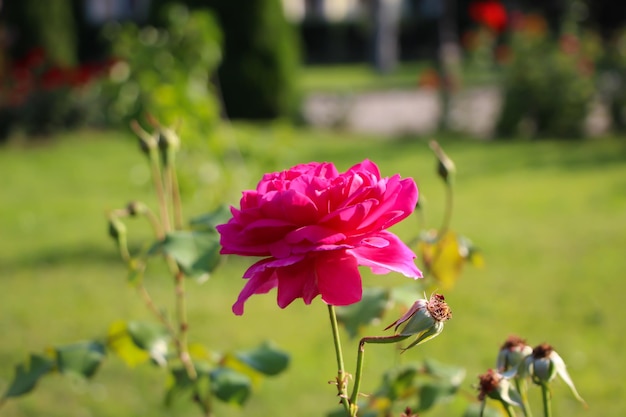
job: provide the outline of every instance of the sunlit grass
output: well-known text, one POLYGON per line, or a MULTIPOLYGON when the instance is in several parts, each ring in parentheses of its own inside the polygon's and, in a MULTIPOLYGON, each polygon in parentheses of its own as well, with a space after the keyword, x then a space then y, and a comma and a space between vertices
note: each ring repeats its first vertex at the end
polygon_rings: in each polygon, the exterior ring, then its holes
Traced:
MULTIPOLYGON (((471 238, 484 253, 486 268, 468 268, 455 289, 445 294, 454 314, 441 337, 401 356, 401 361, 418 361, 427 357, 468 368, 463 390, 472 396, 476 375, 493 366, 498 347, 511 332, 527 338, 530 344, 551 343, 563 357, 580 392, 591 407, 586 411, 572 398, 564 384, 556 383, 554 390, 555 411, 558 416, 625 415, 623 379, 626 363, 621 352, 625 330, 623 305, 626 235, 626 141, 613 139, 578 142, 477 142, 441 137, 442 144, 457 166, 454 229, 471 238)), ((101 335, 112 320, 150 317, 132 288, 125 284, 125 272, 106 233, 105 212, 136 198, 153 204, 142 157, 130 136, 107 133, 84 133, 58 138, 58 143, 25 149, 17 147, 0 150, 0 202, 0 335, 0 392, 9 384, 14 364, 25 358, 27 352, 101 335)), ((216 415, 267 417, 293 416, 319 417, 336 405, 335 389, 327 383, 336 373, 326 309, 318 299, 309 307, 298 301, 283 311, 276 306, 274 293, 250 299, 244 317, 235 317, 229 309, 242 285, 241 275, 248 261, 230 257, 224 267, 204 285, 189 283, 190 337, 218 351, 250 347, 269 338, 293 355, 289 372, 275 379, 266 379, 250 402, 241 410, 223 406, 216 415)), ((436 228, 441 220, 443 192, 426 139, 410 138, 390 142, 384 138, 303 131, 284 126, 260 128, 246 127, 231 131, 246 162, 246 171, 225 199, 235 204, 241 187, 253 187, 262 171, 313 160, 333 161, 343 170, 367 157, 375 161, 384 175, 400 174, 417 180, 429 225, 436 228)), ((128 371, 117 358, 109 357, 98 375, 89 383, 56 376, 46 377, 34 393, 6 404, 0 416, 192 416, 200 414, 193 407, 179 406, 173 411, 161 407, 166 373, 148 366, 128 371)), ((186 214, 190 216, 210 210, 206 202, 212 186, 200 182, 202 154, 187 156, 186 214)), ((376 388, 382 370, 399 362, 389 346, 375 346, 368 350, 363 388, 366 393, 376 388)), ((149 270, 147 284, 159 302, 171 309, 172 287, 168 277, 157 268, 149 270)), ((365 276, 366 285, 402 285, 408 280, 398 275, 365 276)), ((417 233, 418 221, 412 217, 394 230, 407 240, 417 233)), ((353 371, 356 342, 344 339, 348 371, 353 371)), ((439 416, 461 415, 453 404, 428 415, 439 416)), ((139 221, 129 224, 131 231, 146 236, 144 225, 139 221)), ((380 335, 380 325, 367 330, 380 335)), ((388 316, 383 325, 396 319, 388 316)))
MULTIPOLYGON (((376 71, 371 65, 363 64, 312 65, 303 67, 300 72, 300 86, 304 93, 319 92, 329 92, 346 94, 380 90, 399 89, 416 89, 421 86, 425 72, 435 71, 435 63, 427 60, 422 61, 402 62, 393 70, 388 73, 382 74, 376 71)), ((462 86, 469 86, 494 84, 500 75, 499 71, 495 68, 488 70, 468 66, 462 70, 462 86)))

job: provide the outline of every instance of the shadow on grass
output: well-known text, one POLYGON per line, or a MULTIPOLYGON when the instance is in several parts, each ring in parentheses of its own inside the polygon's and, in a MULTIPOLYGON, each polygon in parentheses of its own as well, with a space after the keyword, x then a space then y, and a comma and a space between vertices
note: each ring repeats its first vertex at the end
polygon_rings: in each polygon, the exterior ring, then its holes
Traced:
MULTIPOLYGON (((519 170, 553 170, 574 171, 604 169, 613 166, 626 164, 626 138, 613 137, 571 141, 551 139, 533 140, 522 139, 504 140, 482 140, 468 139, 465 135, 447 134, 435 134, 427 136, 404 135, 367 141, 366 145, 362 139, 347 136, 345 146, 334 150, 333 156, 339 160, 349 160, 369 158, 380 160, 397 160, 399 155, 409 158, 414 154, 416 162, 423 161, 424 155, 430 156, 429 142, 434 139, 440 143, 448 154, 457 164, 464 176, 479 175, 490 175, 519 170)), ((329 156, 321 148, 312 151, 313 159, 324 159, 329 156)))
POLYGON ((124 265, 114 247, 105 248, 90 244, 77 246, 54 247, 38 250, 31 253, 26 253, 3 262, 3 269, 6 274, 16 273, 18 271, 47 268, 52 267, 81 267, 89 265, 104 266, 117 266, 124 265))

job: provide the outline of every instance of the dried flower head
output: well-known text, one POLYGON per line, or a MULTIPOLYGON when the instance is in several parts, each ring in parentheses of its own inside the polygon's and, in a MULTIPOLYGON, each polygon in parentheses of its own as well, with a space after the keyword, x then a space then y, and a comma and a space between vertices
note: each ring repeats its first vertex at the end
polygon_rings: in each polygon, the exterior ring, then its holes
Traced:
POLYGON ((586 403, 578 393, 568 372, 564 361, 551 345, 543 343, 534 348, 531 355, 528 355, 524 360, 524 370, 531 378, 534 383, 538 385, 544 385, 549 383, 558 375, 568 386, 577 400, 584 404, 586 403))
POLYGON ((527 345, 525 339, 514 335, 510 335, 500 348, 497 359, 496 366, 499 371, 503 372, 511 370, 516 370, 518 366, 522 363, 525 357, 532 353, 533 350, 531 346, 527 345))
POLYGON ((478 391, 479 389, 478 399, 485 405, 486 398, 489 398, 497 400, 507 405, 521 406, 521 398, 517 392, 513 389, 508 376, 490 368, 486 373, 479 375, 479 382, 478 391))
POLYGON ((439 294, 432 294, 429 300, 425 298, 417 300, 405 314, 397 320, 385 328, 385 330, 395 326, 396 335, 405 337, 417 335, 416 340, 409 345, 405 350, 424 342, 440 334, 443 330, 444 322, 450 319, 452 315, 451 310, 447 304, 443 295, 439 294), (403 325, 399 332, 398 330, 403 325))

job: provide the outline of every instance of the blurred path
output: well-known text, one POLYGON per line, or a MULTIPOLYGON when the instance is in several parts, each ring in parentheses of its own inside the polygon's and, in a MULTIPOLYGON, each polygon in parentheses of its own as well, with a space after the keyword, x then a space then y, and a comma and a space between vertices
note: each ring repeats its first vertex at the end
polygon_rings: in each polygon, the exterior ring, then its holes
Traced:
MULTIPOLYGON (((441 111, 437 90, 432 89, 396 90, 369 92, 354 94, 326 93, 315 93, 308 96, 304 103, 303 112, 305 120, 311 125, 317 127, 335 127, 357 132, 390 135, 413 134, 427 134, 436 131, 441 111)), ((458 93, 453 99, 451 111, 452 128, 478 138, 491 138, 501 103, 501 97, 497 88, 486 86, 466 89, 458 93)), ((596 103, 591 111, 587 121, 587 129, 590 135, 596 135, 605 132, 608 127, 608 117, 604 108, 596 103)))

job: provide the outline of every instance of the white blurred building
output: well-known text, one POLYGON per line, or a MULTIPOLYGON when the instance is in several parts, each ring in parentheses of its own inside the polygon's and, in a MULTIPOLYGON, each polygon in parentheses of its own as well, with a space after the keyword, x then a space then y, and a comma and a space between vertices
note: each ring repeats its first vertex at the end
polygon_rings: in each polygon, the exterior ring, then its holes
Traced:
POLYGON ((146 19, 148 15, 150 6, 150 0, 84 0, 84 7, 85 17, 88 22, 95 25, 100 25, 109 21, 124 20, 128 20, 141 21, 146 19))
POLYGON ((282 0, 286 15, 292 22, 300 22, 306 19, 312 19, 333 22, 347 21, 359 18, 364 12, 365 6, 363 0, 282 0))

